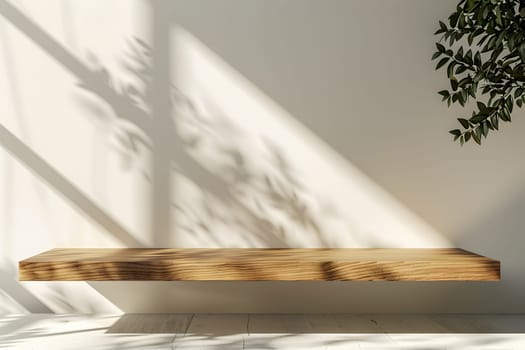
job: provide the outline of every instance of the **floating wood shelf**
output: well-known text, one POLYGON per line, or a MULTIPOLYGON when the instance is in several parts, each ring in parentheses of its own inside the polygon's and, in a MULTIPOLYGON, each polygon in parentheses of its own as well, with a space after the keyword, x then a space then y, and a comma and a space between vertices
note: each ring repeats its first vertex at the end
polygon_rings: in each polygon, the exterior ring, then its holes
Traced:
POLYGON ((19 262, 19 279, 26 281, 102 281, 139 280, 172 281, 492 281, 500 279, 500 262, 495 260, 460 249, 275 249, 253 249, 249 248, 229 249, 159 249, 143 248, 103 249, 75 249, 53 249, 19 262))

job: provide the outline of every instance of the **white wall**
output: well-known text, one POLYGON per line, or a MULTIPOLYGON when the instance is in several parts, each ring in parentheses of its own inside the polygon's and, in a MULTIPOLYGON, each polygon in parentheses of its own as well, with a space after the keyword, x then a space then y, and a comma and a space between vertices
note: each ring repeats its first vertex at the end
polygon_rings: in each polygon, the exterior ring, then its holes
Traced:
POLYGON ((0 312, 176 312, 525 312, 521 297, 525 291, 521 235, 525 166, 519 155, 524 142, 520 135, 525 126, 519 116, 480 146, 456 146, 447 135, 461 109, 447 109, 435 93, 447 84, 442 72, 434 72, 431 60, 436 22, 453 10, 454 1, 366 1, 244 0, 150 2, 88 1, 27 1, 0 2, 0 144, 5 152, 0 152, 0 312), (129 282, 69 283, 16 282, 16 261, 48 248, 69 247, 149 246, 214 247, 435 247, 458 246, 501 260, 503 281, 495 283, 166 283, 129 282), (143 68, 126 69, 127 63, 144 57, 143 68))

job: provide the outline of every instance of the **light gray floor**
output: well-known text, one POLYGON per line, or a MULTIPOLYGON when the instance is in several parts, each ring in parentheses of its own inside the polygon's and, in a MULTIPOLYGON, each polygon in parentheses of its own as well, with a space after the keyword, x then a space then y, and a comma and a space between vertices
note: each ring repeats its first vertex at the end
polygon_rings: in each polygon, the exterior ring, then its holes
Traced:
POLYGON ((416 349, 420 350, 441 349, 525 349, 525 315, 304 315, 224 314, 94 315, 67 315, 33 314, 25 315, 0 316, 0 349, 172 349, 310 349, 328 350, 338 349, 416 349))

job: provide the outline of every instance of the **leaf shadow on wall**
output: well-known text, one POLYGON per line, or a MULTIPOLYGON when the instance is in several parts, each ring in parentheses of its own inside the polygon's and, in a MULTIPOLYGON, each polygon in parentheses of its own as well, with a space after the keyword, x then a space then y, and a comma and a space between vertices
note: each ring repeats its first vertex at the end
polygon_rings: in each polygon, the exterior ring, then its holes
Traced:
MULTIPOLYGON (((228 240, 213 235, 211 226, 218 224, 229 227, 241 237, 236 246, 289 247, 286 225, 269 219, 264 210, 277 211, 300 230, 311 233, 313 245, 321 247, 330 246, 317 219, 303 198, 310 195, 293 170, 288 159, 278 146, 264 139, 274 168, 266 173, 260 173, 260 169, 250 168, 252 161, 241 144, 235 144, 234 124, 217 109, 213 120, 200 118, 194 102, 169 82, 171 60, 168 43, 171 23, 161 3, 152 2, 153 47, 138 38, 130 39, 129 54, 125 59, 125 67, 138 84, 121 85, 93 56, 88 57, 92 67, 83 63, 9 2, 2 1, 0 10, 5 17, 66 69, 78 78, 78 87, 92 96, 87 98, 79 94, 79 103, 89 111, 99 112, 108 105, 118 120, 114 133, 124 157, 135 160, 149 152, 152 158, 151 169, 142 169, 144 176, 151 182, 152 204, 149 215, 151 219, 150 243, 136 238, 92 200, 7 130, 1 129, 5 137, 4 146, 26 165, 85 214, 127 246, 169 246, 177 242, 169 234, 174 231, 172 216, 175 212, 182 223, 176 228, 201 238, 212 246, 229 245, 228 240), (200 192, 198 203, 173 201, 172 180, 174 174, 191 181, 200 192), (213 170, 199 162, 198 149, 204 137, 215 142, 217 158, 225 161, 213 170), (181 122, 189 125, 198 132, 188 137, 181 136, 176 129, 181 122), (173 118, 178 109, 186 109, 185 119, 177 121, 173 118)), ((100 116, 94 115, 95 122, 100 122, 100 116)))
MULTIPOLYGON (((174 173, 190 182, 192 187, 198 188, 200 193, 196 201, 170 200, 169 205, 180 220, 168 220, 178 228, 174 231, 201 238, 204 244, 219 246, 228 245, 228 241, 214 235, 212 227, 223 225, 233 232, 242 233, 241 245, 245 246, 290 247, 284 225, 271 221, 266 213, 270 207, 277 210, 302 230, 312 232, 316 238, 316 245, 324 247, 329 246, 314 215, 303 198, 308 196, 307 190, 300 182, 289 161, 279 147, 266 140, 261 140, 267 147, 268 161, 273 167, 264 173, 249 165, 253 163, 248 152, 239 141, 243 138, 234 122, 222 113, 218 107, 211 105, 213 117, 203 116, 196 103, 171 83, 168 88, 176 117, 165 122, 169 132, 149 136, 144 130, 124 126, 114 130, 124 159, 138 161, 148 151, 154 159, 152 163, 170 164, 170 176, 161 176, 171 179, 174 173), (211 148, 215 158, 205 166, 206 160, 202 159, 202 153, 210 152, 211 148), (167 146, 167 150, 155 151, 154 146, 167 146), (183 135, 177 128, 182 128, 192 131, 183 135), (167 139, 159 141, 163 136, 167 139)), ((125 99, 146 111, 155 109, 148 101, 149 87, 148 83, 154 80, 148 73, 154 70, 148 64, 148 59, 152 56, 150 47, 139 38, 129 40, 130 52, 124 63, 126 69, 143 86, 118 83, 116 78, 110 76, 106 68, 99 66, 95 68, 98 75, 106 77, 109 86, 114 86, 125 95, 125 99)), ((100 111, 99 101, 79 96, 81 102, 88 111, 100 111)), ((146 168, 141 170, 145 178, 154 187, 158 185, 154 181, 156 167, 152 170, 146 168)), ((88 93, 97 94, 91 86, 81 85, 88 93)), ((160 112, 162 118, 172 116, 169 110, 160 112)), ((167 204, 155 202, 153 208, 163 207, 167 204)), ((168 226, 161 230, 164 234, 173 230, 168 226)), ((161 238, 155 244, 170 243, 161 238)), ((153 232, 155 238, 161 234, 153 232)), ((154 123, 155 116, 149 121, 154 123)), ((169 190, 169 185, 162 190, 169 190)))

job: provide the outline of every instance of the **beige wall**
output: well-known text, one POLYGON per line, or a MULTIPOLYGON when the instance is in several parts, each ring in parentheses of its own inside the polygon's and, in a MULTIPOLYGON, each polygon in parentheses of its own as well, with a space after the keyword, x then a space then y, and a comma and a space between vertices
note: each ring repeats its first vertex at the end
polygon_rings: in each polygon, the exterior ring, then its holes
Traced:
POLYGON ((436 22, 452 11, 454 1, 244 1, 188 1, 158 2, 152 10, 148 2, 18 1, 15 8, 2 1, 0 24, 0 96, 1 145, 8 152, 0 152, 0 311, 106 312, 110 311, 143 312, 195 311, 210 312, 524 312, 523 296, 522 217, 525 165, 521 160, 523 122, 517 112, 513 122, 480 146, 453 144, 448 134, 461 110, 445 107, 435 93, 446 85, 442 72, 434 72, 431 60, 436 22), (458 246, 501 260, 503 280, 495 283, 17 283, 16 261, 54 246, 154 246, 431 247, 458 246), (146 70, 124 68, 136 55, 131 47, 144 49, 134 38, 141 38, 154 60, 146 59, 146 70))

